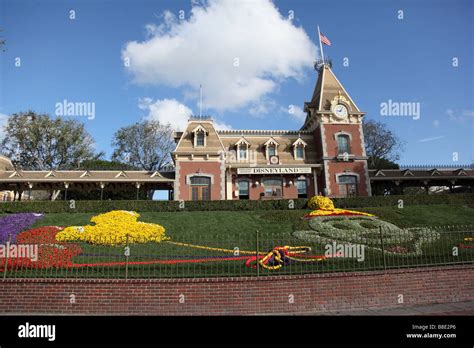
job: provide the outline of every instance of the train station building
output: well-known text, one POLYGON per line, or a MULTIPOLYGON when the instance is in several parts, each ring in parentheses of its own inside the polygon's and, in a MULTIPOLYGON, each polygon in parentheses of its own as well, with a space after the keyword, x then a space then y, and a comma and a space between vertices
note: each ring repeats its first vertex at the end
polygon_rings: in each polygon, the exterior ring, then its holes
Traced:
POLYGON ((318 194, 334 197, 345 196, 370 196, 371 192, 362 126, 362 119, 364 115, 332 71, 330 62, 324 61, 317 68, 319 73, 315 88, 310 101, 305 103, 304 110, 307 114, 304 124, 297 130, 220 130, 215 128, 212 120, 208 118, 190 118, 185 131, 174 134, 178 145, 172 154, 175 165, 175 176, 174 193, 175 199, 192 200, 201 200, 272 199, 279 198, 290 199, 308 197, 318 194))

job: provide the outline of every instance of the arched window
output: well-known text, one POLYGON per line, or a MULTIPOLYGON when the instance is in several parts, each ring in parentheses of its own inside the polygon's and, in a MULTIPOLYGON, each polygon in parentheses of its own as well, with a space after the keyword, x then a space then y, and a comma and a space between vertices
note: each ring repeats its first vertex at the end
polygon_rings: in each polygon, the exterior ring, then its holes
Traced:
POLYGON ((190 178, 191 192, 191 199, 194 200, 209 200, 210 196, 211 178, 203 176, 194 176, 190 178))
POLYGON ((357 186, 358 182, 358 179, 356 175, 340 175, 337 177, 337 181, 339 185, 339 191, 342 196, 346 197, 357 196, 358 191, 357 186))
POLYGON ((267 197, 282 197, 283 193, 283 180, 281 179, 265 179, 263 180, 264 192, 264 196, 267 197))
POLYGON ((350 139, 348 135, 345 134, 341 134, 337 136, 338 150, 338 154, 343 154, 345 153, 350 154, 350 139))

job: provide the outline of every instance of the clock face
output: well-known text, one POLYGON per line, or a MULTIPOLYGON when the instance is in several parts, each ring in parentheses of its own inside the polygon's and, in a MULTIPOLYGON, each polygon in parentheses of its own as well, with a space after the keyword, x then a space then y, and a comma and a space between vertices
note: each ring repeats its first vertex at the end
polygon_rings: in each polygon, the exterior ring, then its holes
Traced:
POLYGON ((334 113, 337 117, 342 118, 343 118, 347 117, 348 113, 347 107, 346 106, 342 104, 337 104, 334 109, 334 113))

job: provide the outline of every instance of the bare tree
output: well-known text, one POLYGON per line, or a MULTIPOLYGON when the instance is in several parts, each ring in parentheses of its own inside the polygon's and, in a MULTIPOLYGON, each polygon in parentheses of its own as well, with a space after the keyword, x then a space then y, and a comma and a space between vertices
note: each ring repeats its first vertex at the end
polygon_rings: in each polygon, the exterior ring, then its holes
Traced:
MULTIPOLYGON (((4 52, 6 51, 5 47, 6 41, 3 37, 4 36, 0 36, 0 51, 4 52)), ((0 28, 0 32, 3 32, 3 29, 0 28)))
POLYGON ((393 163, 399 159, 399 153, 402 149, 403 145, 400 139, 384 124, 380 122, 370 120, 363 123, 363 128, 366 151, 368 157, 369 167, 375 169, 381 169, 382 165, 384 167, 397 165, 393 163))

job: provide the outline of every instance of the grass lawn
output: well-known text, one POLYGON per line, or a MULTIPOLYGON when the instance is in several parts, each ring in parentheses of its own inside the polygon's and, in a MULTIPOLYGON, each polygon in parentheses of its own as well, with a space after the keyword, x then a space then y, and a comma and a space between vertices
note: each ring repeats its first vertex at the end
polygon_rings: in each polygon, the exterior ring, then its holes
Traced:
MULTIPOLYGON (((229 249, 239 256, 243 256, 240 251, 256 251, 257 241, 256 231, 259 231, 258 251, 271 251, 275 246, 290 245, 306 245, 311 246, 313 254, 320 255, 324 253, 323 245, 300 240, 291 234, 296 230, 309 230, 308 223, 301 218, 309 211, 303 210, 292 211, 239 211, 168 212, 142 212, 139 221, 161 224, 166 228, 166 234, 173 241, 229 249)), ((391 207, 364 208, 359 210, 373 213, 381 219, 392 223, 400 227, 456 225, 474 225, 474 209, 466 206, 442 205, 427 205, 425 206, 407 206, 403 209, 391 207)), ((255 275, 257 270, 244 266, 245 260, 231 261, 201 262, 169 265, 130 265, 128 269, 128 277, 171 277, 233 275, 255 275)), ((159 259, 167 260, 234 256, 234 253, 185 247, 163 242, 131 245, 129 262, 159 259)), ((367 250, 364 262, 346 258, 332 259, 321 262, 299 262, 275 271, 259 270, 260 274, 293 274, 313 272, 382 268, 384 260, 383 254, 375 250, 367 250)), ((469 234, 463 233, 455 235, 444 235, 435 243, 423 250, 423 257, 390 256, 385 258, 385 264, 395 266, 422 265, 456 261, 451 256, 452 246, 460 242, 469 234)), ((18 270, 17 276, 61 277, 125 277, 125 267, 100 267, 96 266, 72 269, 56 269, 18 270)), ((74 258, 74 263, 92 263, 125 260, 123 247, 95 246, 80 242, 84 252, 74 258)), ((94 214, 46 214, 44 218, 32 227, 86 225, 94 214)), ((462 250, 464 260, 473 260, 473 249, 462 250)))
MULTIPOLYGON (((212 240, 219 238, 239 238, 250 235, 254 236, 257 229, 263 235, 284 236, 288 235, 295 229, 304 229, 305 225, 300 218, 310 210, 295 210, 291 211, 229 211, 175 212, 145 212, 141 213, 140 221, 160 224, 166 228, 167 235, 173 238, 198 238, 212 240)), ((381 219, 392 223, 400 227, 427 226, 474 225, 474 209, 467 206, 447 205, 426 205, 422 206, 407 206, 402 209, 395 207, 360 208, 359 210, 374 214, 381 219)), ((57 214, 46 214, 44 218, 36 223, 33 227, 48 226, 53 225, 57 226, 86 225, 95 214, 79 214, 59 213, 57 214)))

